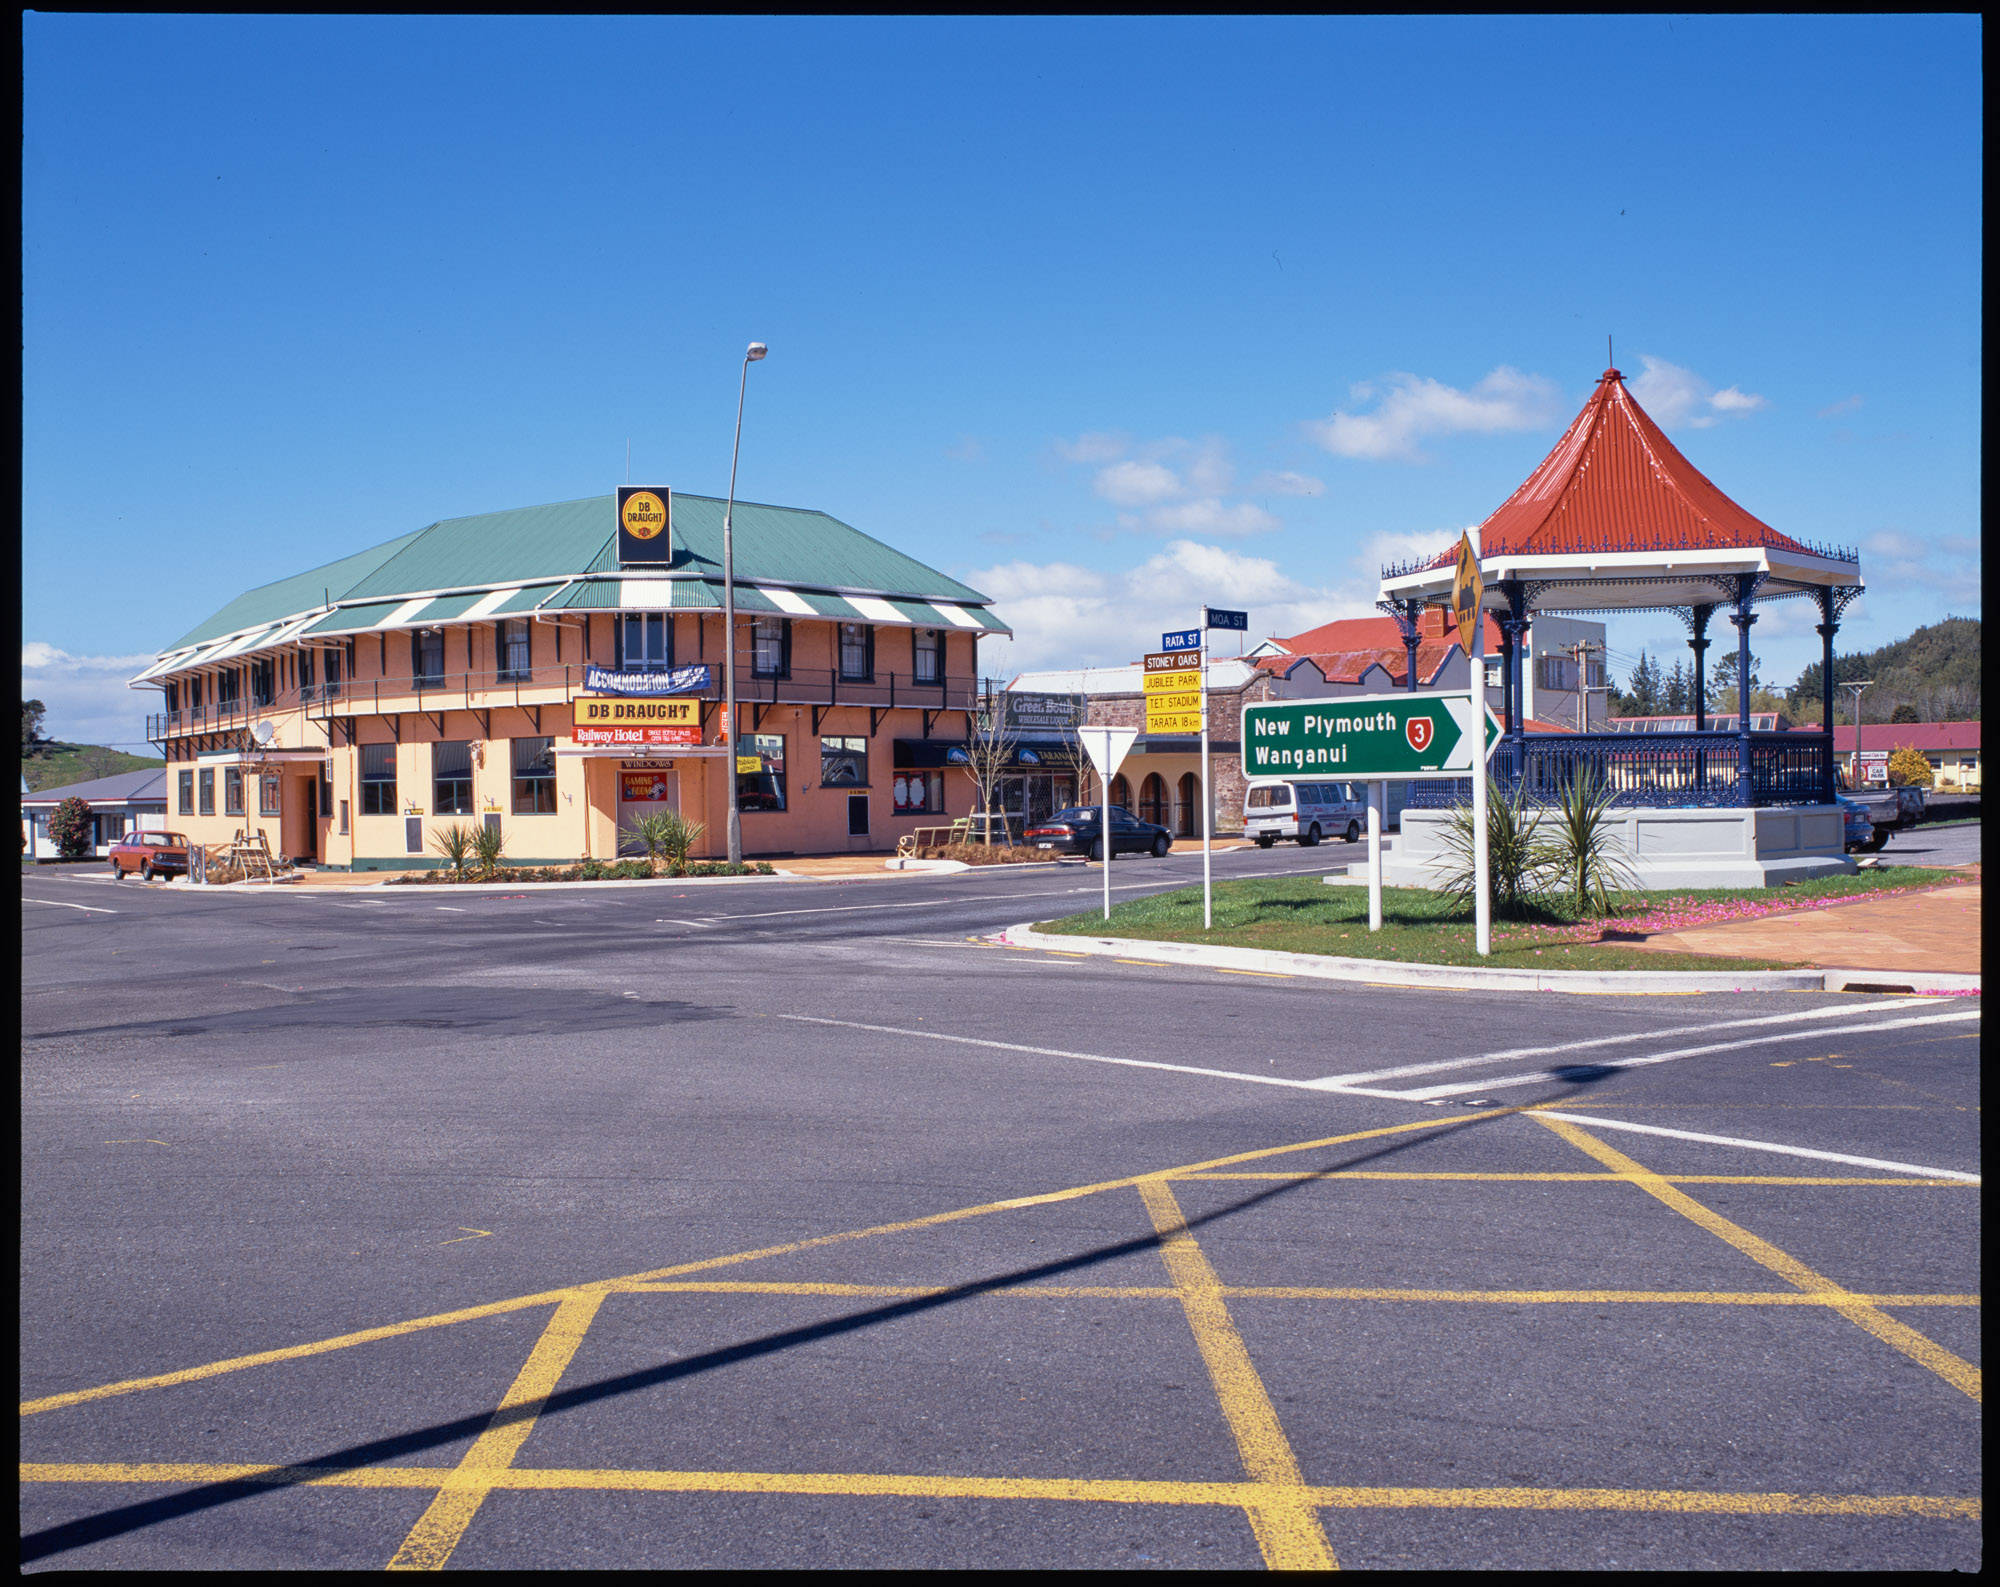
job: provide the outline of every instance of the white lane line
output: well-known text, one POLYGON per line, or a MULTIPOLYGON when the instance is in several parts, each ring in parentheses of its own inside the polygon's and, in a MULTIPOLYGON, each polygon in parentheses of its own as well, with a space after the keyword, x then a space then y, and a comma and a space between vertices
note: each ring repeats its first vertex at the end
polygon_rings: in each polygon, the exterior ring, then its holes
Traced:
POLYGON ((64 907, 89 912, 114 914, 121 911, 95 906, 88 906, 64 901, 46 900, 23 895, 22 902, 46 905, 52 907, 64 907))
MULTIPOLYGON (((931 908, 975 902, 1033 899, 1060 901, 1070 894, 1098 894, 1101 888, 1083 885, 1059 891, 1042 890, 1001 894, 950 896, 933 899, 725 914, 716 917, 716 923, 725 924, 735 921, 844 912, 931 908)), ((1187 885, 1186 883, 1155 881, 1114 884, 1112 892, 1187 885)), ((1314 873, 1271 872, 1255 874, 1267 877, 1314 873)))
POLYGON ((1695 1142, 1753 1150, 1934 1178, 1948 1178, 1972 1184, 1982 1183, 1979 1175, 1960 1171, 1740 1138, 1694 1132, 1607 1118, 1594 1114, 1580 1114, 1533 1108, 1532 1114, 1575 1123, 1585 1127, 1627 1131, 1695 1142))
MULTIPOLYGON (((1819 1040, 1836 1035, 1870 1032, 1943 1023, 1975 1021, 1982 1017, 1974 1010, 1842 1026, 1824 1027, 1807 1030, 1765 1035, 1729 1042, 1708 1044, 1628 1059, 1616 1059, 1588 1067, 1609 1070, 1623 1070, 1708 1054, 1800 1040, 1819 1040)), ((1494 1089, 1569 1079, 1560 1070, 1544 1069, 1518 1075, 1428 1087, 1398 1093, 1407 1100, 1423 1101, 1494 1089)), ((1334 1093, 1347 1088, 1322 1087, 1334 1093)))
POLYGON ((714 922, 673 917, 656 917, 656 923, 666 923, 679 924, 697 929, 713 929, 714 922))
MULTIPOLYGON (((1546 1046, 1515 1048, 1460 1058, 1432 1061, 1358 1073, 1328 1075, 1313 1083, 1330 1089, 1471 1067, 1685 1035, 1704 1034, 1713 1031, 1837 1018, 1877 1012, 1850 1004, 1764 1016, 1739 1018, 1679 1027, 1649 1029, 1546 1046)), ((1941 998, 1905 999, 1878 1012, 1890 1013, 1912 1006, 1935 1005, 1941 998)))
POLYGON ((464 908, 456 906, 441 906, 434 906, 438 910, 446 912, 467 912, 464 908))
MULTIPOLYGON (((893 1034, 988 1049, 1171 1072, 1297 1089, 1312 1089, 1311 1083, 1285 1078, 1155 1061, 1130 1059, 914 1029, 795 1014, 777 1014, 776 1019, 851 1029, 880 1034, 893 1034)), ((1396 1096, 1400 1094, 1360 1092, 1355 1094, 1396 1096)))

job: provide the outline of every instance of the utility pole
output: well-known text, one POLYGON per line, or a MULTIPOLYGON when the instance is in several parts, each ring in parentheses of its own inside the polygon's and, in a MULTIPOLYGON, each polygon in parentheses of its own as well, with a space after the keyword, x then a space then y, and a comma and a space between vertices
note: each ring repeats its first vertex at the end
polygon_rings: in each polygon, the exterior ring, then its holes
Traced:
POLYGON ((1852 712, 1854 720, 1855 734, 1849 769, 1851 781, 1858 782, 1860 766, 1861 738, 1860 728, 1862 721, 1861 695, 1863 690, 1872 685, 1873 679, 1849 682, 1838 686, 1851 690, 1853 694, 1852 712))

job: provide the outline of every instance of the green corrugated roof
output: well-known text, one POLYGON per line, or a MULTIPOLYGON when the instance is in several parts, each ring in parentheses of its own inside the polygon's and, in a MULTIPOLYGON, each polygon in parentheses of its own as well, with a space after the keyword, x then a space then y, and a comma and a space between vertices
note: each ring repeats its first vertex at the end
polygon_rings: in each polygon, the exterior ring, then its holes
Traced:
POLYGON ((923 603, 891 599, 888 604, 915 624, 928 627, 949 626, 935 608, 923 603))
POLYGON ((429 624, 458 617, 484 597, 484 592, 477 591, 440 597, 430 602, 415 616, 418 623, 429 624))
POLYGON ((854 607, 841 597, 808 591, 800 591, 800 597, 819 615, 846 621, 856 620, 860 615, 854 607))
POLYGON ((272 622, 294 616, 347 595, 360 579, 428 531, 419 530, 314 569, 245 592, 164 649, 163 653, 233 633, 261 622, 272 622))
POLYGON ((560 608, 573 609, 602 609, 618 607, 620 600, 620 582, 613 579, 578 584, 568 594, 555 604, 560 608))
MULTIPOLYGON (((431 592, 473 591, 518 580, 558 580, 584 572, 617 573, 613 496, 605 496, 450 519, 310 571, 244 593, 174 643, 176 649, 306 612, 326 601, 407 598, 431 592)), ((986 596, 823 512, 738 501, 732 523, 739 607, 755 611, 780 609, 744 588, 752 582, 981 605, 986 596)), ((713 584, 721 574, 722 499, 676 493, 672 499, 676 566, 713 584)), ((565 607, 616 605, 617 583, 611 580, 563 598, 565 607)), ((692 581, 676 588, 676 606, 719 606, 692 581)), ((342 612, 310 631, 346 631, 367 625, 342 612)), ((511 600, 500 611, 522 611, 536 603, 511 600)), ((423 617, 454 615, 441 604, 423 617)), ((982 626, 1004 631, 1004 625, 985 618, 982 626)))
POLYGON ((304 630, 304 635, 356 632, 372 628, 404 603, 401 599, 351 606, 336 610, 304 630))
POLYGON ((526 586, 510 595, 495 607, 491 615, 500 616, 532 611, 560 587, 558 583, 545 583, 526 586))

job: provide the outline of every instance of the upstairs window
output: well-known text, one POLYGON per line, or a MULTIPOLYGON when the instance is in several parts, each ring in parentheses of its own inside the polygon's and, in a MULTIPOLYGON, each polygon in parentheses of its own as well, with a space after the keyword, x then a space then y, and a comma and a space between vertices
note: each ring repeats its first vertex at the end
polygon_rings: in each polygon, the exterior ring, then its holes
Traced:
POLYGON ((936 684, 942 680, 943 670, 944 635, 938 629, 915 629, 913 633, 914 655, 913 671, 915 681, 922 684, 936 684))
POLYGON ((469 741, 441 741, 432 745, 434 788, 434 815, 468 815, 473 813, 471 751, 469 741))
POLYGON ((444 680, 444 635, 442 629, 430 628, 414 630, 411 637, 413 678, 417 688, 441 687, 444 680))
POLYGON ((545 737, 512 739, 513 796, 512 806, 514 814, 553 813, 556 809, 554 739, 545 737))
POLYGON ((275 696, 275 662, 270 658, 251 663, 250 671, 251 704, 256 707, 268 707, 273 703, 275 696))
POLYGON ((343 656, 339 649, 332 649, 323 653, 324 667, 324 680, 323 693, 328 700, 338 698, 342 692, 343 656))
POLYGON ((165 684, 163 705, 166 711, 170 716, 178 713, 180 706, 180 688, 178 682, 170 681, 165 684))
POLYGON ((511 619, 500 622, 496 635, 496 648, 499 681, 527 681, 531 672, 531 641, 528 619, 511 619))
POLYGON ((395 748, 394 744, 366 744, 361 747, 361 814, 366 815, 394 815, 397 810, 395 748))
POLYGON ((839 629, 840 678, 850 681, 871 681, 873 677, 873 629, 869 625, 857 623, 841 623, 839 629))
POLYGON ((202 679, 197 676, 189 679, 187 684, 188 696, 188 705, 191 710, 198 711, 202 708, 204 696, 202 679))
POLYGON ((621 618, 621 662, 623 670, 640 671, 666 671, 673 665, 673 638, 671 617, 664 613, 631 613, 621 618))
POLYGON ((789 619, 774 617, 761 617, 753 620, 752 676, 763 678, 788 678, 790 674, 791 646, 791 627, 789 619))
POLYGON ((297 663, 299 684, 301 699, 308 702, 314 700, 317 696, 314 658, 316 653, 310 649, 299 651, 297 663))
POLYGON ((234 709, 240 703, 240 672, 234 668, 221 671, 217 676, 216 702, 219 709, 234 709))

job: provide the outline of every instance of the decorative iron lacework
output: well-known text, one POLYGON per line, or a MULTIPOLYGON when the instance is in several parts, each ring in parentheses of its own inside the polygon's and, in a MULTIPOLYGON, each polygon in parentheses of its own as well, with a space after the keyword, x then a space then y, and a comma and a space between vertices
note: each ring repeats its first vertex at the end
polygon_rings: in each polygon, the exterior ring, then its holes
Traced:
MULTIPOLYGON (((1540 735, 1497 745, 1488 764, 1505 798, 1521 793, 1532 803, 1551 803, 1580 774, 1593 773, 1612 787, 1614 808, 1774 807, 1824 804, 1832 780, 1828 738, 1823 734, 1753 731, 1750 735, 1751 780, 1746 791, 1741 778, 1741 734, 1712 729, 1654 734, 1594 733, 1540 735)), ((1416 809, 1447 809, 1470 802, 1471 779, 1412 783, 1406 804, 1416 809)))

